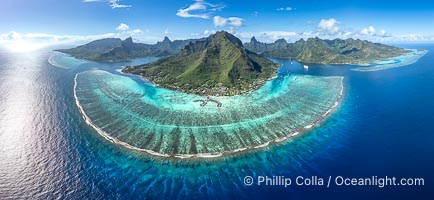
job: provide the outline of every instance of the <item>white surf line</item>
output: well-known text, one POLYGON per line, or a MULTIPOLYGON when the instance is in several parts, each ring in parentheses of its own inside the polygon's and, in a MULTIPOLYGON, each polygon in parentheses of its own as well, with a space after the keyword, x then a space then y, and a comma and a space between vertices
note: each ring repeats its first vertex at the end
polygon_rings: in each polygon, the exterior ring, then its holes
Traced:
MULTIPOLYGON (((414 64, 415 63, 426 54, 430 51, 427 50, 423 50, 421 51, 417 51, 412 53, 406 54, 399 56, 390 58, 387 60, 397 59, 406 55, 408 55, 413 56, 405 62, 394 63, 390 64, 376 64, 375 66, 367 67, 359 67, 351 69, 352 71, 365 72, 371 72, 385 70, 395 68, 402 67, 414 64)), ((409 49, 407 50, 411 50, 413 49, 409 49)))
POLYGON ((308 125, 303 128, 308 129, 312 128, 313 124, 309 124, 311 125, 308 125))
MULTIPOLYGON (((78 98, 76 90, 77 86, 77 76, 85 72, 80 72, 75 75, 74 82, 74 96, 76 104, 86 123, 95 130, 103 137, 111 142, 125 147, 129 149, 147 153, 147 154, 159 157, 166 158, 177 158, 181 159, 194 158, 216 158, 225 156, 246 151, 252 149, 257 149, 266 147, 270 145, 270 144, 274 144, 279 143, 299 134, 300 131, 296 131, 287 135, 287 136, 270 141, 264 143, 256 146, 251 146, 237 149, 230 151, 219 153, 214 154, 210 153, 194 154, 175 154, 171 155, 167 154, 162 154, 151 150, 139 148, 117 139, 112 137, 104 131, 97 127, 86 114, 83 108, 80 104, 78 98)), ((341 89, 340 94, 337 100, 332 107, 332 111, 338 106, 339 102, 342 98, 343 90, 344 90, 343 83, 343 77, 341 77, 341 89)), ((323 117, 314 122, 314 123, 303 128, 301 131, 306 131, 307 129, 317 124, 326 117, 323 117)), ((331 112, 327 113, 330 114, 331 112)))
POLYGON ((271 143, 270 142, 266 142, 266 143, 252 147, 255 149, 262 148, 267 146, 271 143))
POLYGON ((55 62, 52 61, 52 60, 54 56, 54 54, 52 54, 48 59, 48 63, 53 66, 56 67, 63 69, 70 69, 66 67, 65 67, 55 63, 55 62))

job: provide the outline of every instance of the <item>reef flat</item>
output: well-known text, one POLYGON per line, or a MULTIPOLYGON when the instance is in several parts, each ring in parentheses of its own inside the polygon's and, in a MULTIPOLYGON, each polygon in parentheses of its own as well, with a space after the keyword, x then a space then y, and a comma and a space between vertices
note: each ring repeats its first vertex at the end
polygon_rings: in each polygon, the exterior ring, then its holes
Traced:
POLYGON ((101 135, 112 142, 128 148, 148 153, 156 156, 172 158, 201 158, 218 157, 243 151, 264 147, 274 143, 280 142, 311 128, 332 112, 337 106, 343 94, 343 77, 319 77, 300 75, 280 76, 266 83, 258 89, 246 94, 228 97, 210 98, 161 88, 149 83, 139 83, 126 76, 117 75, 99 70, 91 70, 77 74, 75 78, 74 93, 76 103, 86 122, 101 135))
POLYGON ((367 66, 356 67, 358 68, 354 68, 351 70, 363 72, 368 72, 382 70, 399 67, 410 65, 416 62, 428 52, 428 51, 425 50, 409 49, 407 53, 400 56, 379 60, 366 65, 367 66))

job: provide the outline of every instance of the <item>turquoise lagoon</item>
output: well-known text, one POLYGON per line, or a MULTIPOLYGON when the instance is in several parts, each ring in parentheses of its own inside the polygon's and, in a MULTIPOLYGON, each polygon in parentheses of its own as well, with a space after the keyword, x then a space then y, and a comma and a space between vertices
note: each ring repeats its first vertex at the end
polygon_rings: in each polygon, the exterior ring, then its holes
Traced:
MULTIPOLYGON (((434 45, 428 44, 402 46, 406 48, 429 50, 427 54, 410 66, 362 73, 352 70, 357 65, 309 65, 309 70, 304 70, 302 63, 281 60, 279 74, 293 74, 290 76, 344 77, 344 95, 335 111, 328 117, 304 133, 269 146, 217 158, 197 159, 164 159, 117 145, 102 137, 83 119, 74 99, 74 78, 79 72, 78 78, 91 77, 94 68, 137 81, 137 92, 154 88, 136 76, 121 74, 117 70, 123 66, 143 63, 151 60, 110 63, 88 62, 76 67, 65 69, 50 65, 47 59, 53 54, 48 50, 22 54, 0 51, 0 146, 0 198, 5 196, 15 199, 177 199, 369 199, 434 199, 432 191, 434 160, 432 160, 434 136, 431 124, 434 118, 434 90, 434 74, 434 45), (363 177, 379 176, 424 177, 426 186, 394 187, 379 188, 374 186, 362 187, 333 187, 328 188, 317 186, 283 187, 247 186, 242 182, 246 175, 255 179, 259 176, 284 176, 294 179, 298 176, 309 177, 313 175, 325 178, 330 176, 363 177)), ((202 109, 211 109, 217 105, 210 102, 202 109)))
POLYGON ((304 75, 282 75, 266 83, 258 89, 247 94, 229 97, 211 97, 211 101, 206 97, 178 92, 154 86, 150 83, 140 84, 129 77, 115 74, 100 70, 89 70, 75 75, 74 95, 77 104, 87 123, 106 139, 129 148, 162 157, 195 158, 200 157, 205 158, 221 156, 251 149, 255 149, 286 140, 315 125, 329 114, 336 108, 343 93, 343 77, 319 77, 304 75), (203 101, 208 101, 204 106, 203 101))
MULTIPOLYGON (((182 158, 212 158, 260 148, 276 143, 284 141, 313 127, 330 114, 338 105, 344 92, 343 77, 337 76, 314 76, 299 74, 282 73, 281 68, 278 77, 265 83, 262 87, 247 94, 228 97, 206 97, 180 92, 158 87, 142 79, 137 80, 125 74, 93 69, 76 74, 74 81, 74 95, 76 103, 87 124, 102 136, 111 142, 136 151, 143 152, 159 157, 182 158)), ((412 50, 408 54, 371 63, 366 66, 354 66, 350 70, 362 72, 376 71, 405 66, 413 63, 428 52, 423 50, 412 50)), ((158 58, 153 58, 149 60, 136 60, 137 63, 150 61, 158 58)))
POLYGON ((53 66, 65 69, 69 69, 77 67, 81 65, 89 62, 89 61, 82 59, 78 59, 71 56, 62 52, 52 51, 52 53, 49 58, 48 61, 53 66))
POLYGON ((410 51, 410 52, 403 55, 387 59, 380 60, 370 63, 365 66, 362 66, 351 69, 355 71, 366 72, 382 70, 410 65, 416 62, 423 56, 428 52, 426 50, 410 49, 406 49, 410 51))

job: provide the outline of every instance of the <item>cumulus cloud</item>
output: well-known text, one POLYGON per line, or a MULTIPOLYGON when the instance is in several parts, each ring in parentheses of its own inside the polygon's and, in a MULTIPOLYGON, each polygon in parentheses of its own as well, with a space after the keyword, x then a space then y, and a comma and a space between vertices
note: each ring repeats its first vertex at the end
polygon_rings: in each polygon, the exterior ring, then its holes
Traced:
POLYGON ((318 24, 318 28, 321 30, 326 31, 333 34, 338 32, 339 30, 339 26, 340 22, 333 18, 329 18, 331 19, 321 19, 320 23, 318 24))
POLYGON ((369 26, 368 28, 365 28, 360 31, 360 34, 364 36, 372 36, 385 37, 389 37, 392 36, 385 31, 386 30, 382 30, 376 31, 376 30, 373 26, 369 26))
POLYGON ((261 41, 268 42, 273 42, 277 40, 277 39, 281 39, 284 38, 284 39, 292 41, 300 38, 300 34, 296 32, 286 31, 263 31, 261 32, 242 32, 236 33, 236 36, 240 38, 245 41, 248 41, 253 37, 261 41))
POLYGON ((213 22, 216 28, 217 27, 223 27, 227 25, 228 25, 232 27, 238 27, 242 26, 243 23, 243 19, 238 17, 233 17, 225 18, 220 16, 216 16, 213 18, 213 22))
POLYGON ((129 5, 121 4, 120 3, 121 0, 83 0, 81 1, 85 3, 94 2, 107 2, 109 6, 113 9, 120 8, 129 8, 133 6, 129 5))
POLYGON ((122 23, 115 29, 119 31, 124 31, 129 30, 129 26, 126 24, 122 23))
POLYGON ((216 30, 209 30, 207 29, 202 32, 200 33, 193 33, 189 34, 192 36, 199 37, 206 37, 217 32, 216 30))
POLYGON ((290 11, 295 10, 293 8, 288 6, 289 7, 282 7, 275 9, 278 11, 290 11))
POLYGON ((114 33, 106 33, 95 35, 59 35, 43 33, 19 33, 14 31, 10 31, 9 33, 0 34, 0 45, 9 49, 32 50, 52 45, 65 44, 82 44, 82 43, 104 38, 125 38, 130 36, 134 37, 136 41, 151 42, 155 42, 159 40, 161 35, 159 34, 157 35, 143 34, 143 31, 139 29, 131 30, 114 33))
POLYGON ((269 31, 267 32, 260 32, 261 35, 264 36, 268 37, 274 40, 280 39, 283 38, 287 39, 293 37, 297 36, 299 34, 295 32, 281 31, 269 31))
MULTIPOLYGON (((143 34, 143 31, 140 29, 136 29, 131 32, 134 36, 135 35, 143 34)), ((145 30, 148 32, 149 32, 149 30, 145 30)))
POLYGON ((375 30, 373 26, 369 26, 368 28, 363 29, 360 33, 364 35, 373 35, 375 32, 375 30))
POLYGON ((176 14, 177 16, 185 18, 196 18, 209 19, 212 13, 216 11, 219 11, 224 8, 224 6, 220 4, 215 4, 207 3, 206 1, 202 0, 197 0, 192 4, 185 8, 179 9, 176 14))

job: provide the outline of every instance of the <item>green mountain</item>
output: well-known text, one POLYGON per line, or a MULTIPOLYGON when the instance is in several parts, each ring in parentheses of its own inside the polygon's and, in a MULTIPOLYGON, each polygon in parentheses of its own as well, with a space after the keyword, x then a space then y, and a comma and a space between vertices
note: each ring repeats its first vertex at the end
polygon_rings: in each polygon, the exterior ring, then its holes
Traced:
POLYGON ((203 95, 212 95, 216 96, 223 95, 234 95, 244 93, 256 88, 268 79, 274 76, 278 67, 277 64, 244 48, 242 42, 234 36, 224 31, 220 31, 210 36, 204 40, 189 44, 183 48, 180 52, 154 62, 145 65, 124 67, 123 71, 129 73, 138 74, 155 83, 164 87, 178 90, 189 93, 193 93, 203 95))
POLYGON ((93 41, 84 45, 79 46, 75 48, 67 49, 63 49, 55 50, 61 52, 66 53, 78 58, 82 58, 90 60, 95 60, 101 53, 110 51, 111 50, 119 46, 122 42, 122 40, 118 38, 105 38, 107 39, 102 39, 93 41))
POLYGON ((134 43, 131 37, 122 40, 117 38, 112 38, 97 40, 74 48, 68 49, 60 49, 56 51, 58 51, 69 54, 75 57, 80 58, 96 61, 117 61, 128 60, 136 58, 148 57, 155 56, 166 56, 180 51, 183 47, 191 42, 197 41, 202 39, 176 40, 172 42, 169 38, 165 37, 163 41, 156 44, 150 45, 151 44, 134 43))
POLYGON ((407 52, 405 49, 366 41, 351 39, 341 40, 343 39, 324 40, 317 38, 310 38, 306 41, 302 39, 294 43, 288 43, 282 39, 276 41, 276 42, 268 44, 259 42, 253 37, 250 42, 245 44, 246 48, 259 54, 269 57, 291 59, 307 63, 332 64, 363 64, 382 59, 399 56, 407 52))

